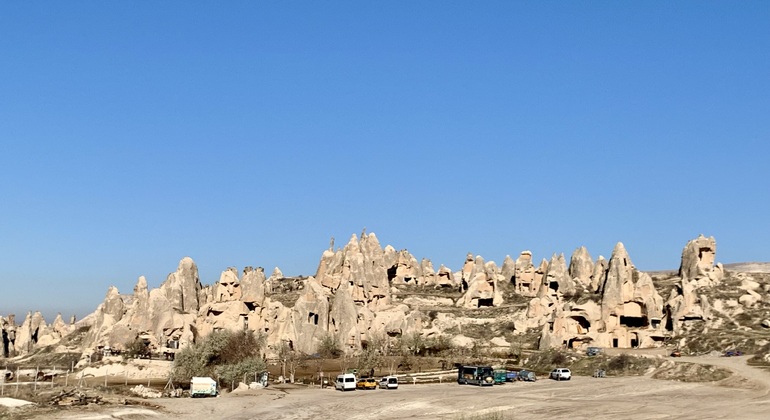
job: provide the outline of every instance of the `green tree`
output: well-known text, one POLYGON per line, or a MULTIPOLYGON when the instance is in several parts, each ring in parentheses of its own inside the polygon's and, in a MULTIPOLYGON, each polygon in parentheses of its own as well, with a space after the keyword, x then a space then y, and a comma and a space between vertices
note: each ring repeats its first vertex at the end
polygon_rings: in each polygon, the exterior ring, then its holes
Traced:
POLYGON ((243 375, 258 373, 264 370, 266 366, 262 354, 265 340, 264 335, 247 330, 234 332, 225 330, 213 332, 199 341, 180 350, 176 355, 171 375, 173 380, 179 382, 187 382, 194 376, 215 376, 224 381, 229 382, 243 380, 243 375))
POLYGON ((319 342, 318 351, 319 355, 323 358, 334 358, 338 357, 343 353, 337 341, 332 334, 325 334, 322 338, 320 344, 319 342))

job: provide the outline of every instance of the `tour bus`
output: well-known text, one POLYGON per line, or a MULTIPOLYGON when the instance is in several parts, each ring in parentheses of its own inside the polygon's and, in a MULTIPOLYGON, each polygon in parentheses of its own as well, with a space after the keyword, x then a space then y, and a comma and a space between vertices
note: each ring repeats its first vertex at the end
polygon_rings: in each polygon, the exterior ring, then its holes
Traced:
POLYGON ((355 390, 357 382, 355 374, 349 373, 345 373, 347 374, 342 374, 337 376, 335 384, 335 389, 344 391, 351 390, 355 390))
POLYGON ((494 372, 491 366, 458 366, 458 384, 470 384, 482 386, 491 386, 495 384, 494 372))

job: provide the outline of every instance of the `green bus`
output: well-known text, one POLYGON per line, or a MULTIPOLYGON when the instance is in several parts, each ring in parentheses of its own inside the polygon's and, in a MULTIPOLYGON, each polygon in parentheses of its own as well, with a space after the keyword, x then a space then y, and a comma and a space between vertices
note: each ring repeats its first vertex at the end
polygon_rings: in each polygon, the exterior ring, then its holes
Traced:
POLYGON ((481 386, 491 386, 495 384, 494 372, 491 366, 458 366, 458 384, 469 384, 481 386))

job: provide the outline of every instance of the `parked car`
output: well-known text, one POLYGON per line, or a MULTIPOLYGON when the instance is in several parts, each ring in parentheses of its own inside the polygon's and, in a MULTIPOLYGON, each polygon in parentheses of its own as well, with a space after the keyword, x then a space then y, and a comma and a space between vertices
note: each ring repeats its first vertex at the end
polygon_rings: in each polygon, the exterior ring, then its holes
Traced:
POLYGON ((356 387, 358 389, 376 389, 378 384, 375 378, 362 378, 358 380, 356 387))
POLYGON ((601 354, 602 350, 600 347, 588 347, 586 351, 587 356, 596 356, 600 354, 601 354))
POLYGON ((346 374, 341 374, 336 377, 335 385, 335 389, 344 391, 351 390, 356 390, 356 383, 357 383, 355 374, 348 373, 346 374))
POLYGON ((527 370, 520 370, 517 375, 517 380, 522 381, 524 381, 533 382, 537 380, 536 374, 534 372, 527 370))
POLYGON ((677 350, 675 350, 669 355, 672 357, 680 357, 682 356, 681 351, 677 350))
POLYGON ((550 374, 550 378, 558 381, 563 380, 570 380, 571 378, 571 372, 569 369, 565 368, 557 368, 553 370, 552 370, 550 374))
POLYGON ((516 381, 518 378, 518 372, 514 371, 508 371, 506 375, 506 381, 510 382, 512 381, 516 381))
POLYGON ((398 378, 395 376, 387 376, 382 378, 381 378, 379 382, 379 387, 382 389, 397 389, 398 387, 398 378))
POLYGON ((497 369, 493 371, 494 377, 494 381, 495 385, 504 384, 507 380, 507 371, 504 369, 497 369))
POLYGON ((741 356, 744 354, 739 350, 727 350, 729 351, 725 351, 724 356, 726 357, 741 356))

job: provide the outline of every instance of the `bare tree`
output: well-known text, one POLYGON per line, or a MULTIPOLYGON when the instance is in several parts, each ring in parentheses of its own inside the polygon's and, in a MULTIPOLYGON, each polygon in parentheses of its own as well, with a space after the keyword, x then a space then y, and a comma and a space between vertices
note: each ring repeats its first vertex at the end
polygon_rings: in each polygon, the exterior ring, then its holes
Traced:
POLYGON ((286 381, 286 370, 289 369, 289 382, 293 383, 295 380, 295 375, 297 368, 301 366, 305 362, 306 358, 304 354, 298 351, 294 350, 289 341, 282 341, 278 350, 278 358, 281 364, 281 368, 284 384, 286 381))

